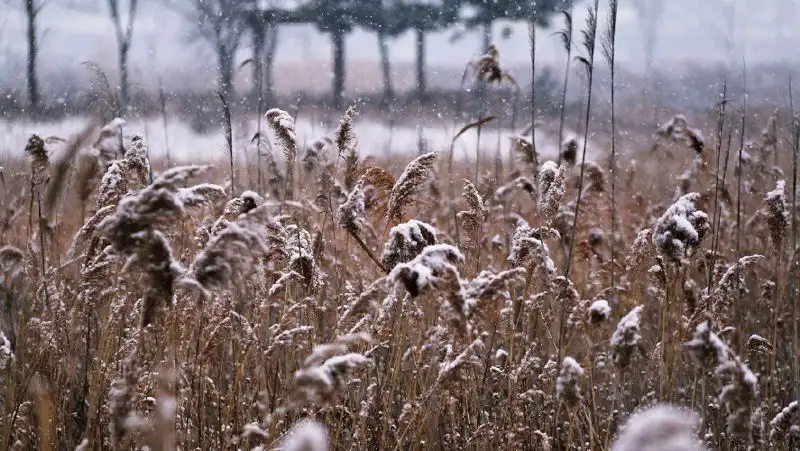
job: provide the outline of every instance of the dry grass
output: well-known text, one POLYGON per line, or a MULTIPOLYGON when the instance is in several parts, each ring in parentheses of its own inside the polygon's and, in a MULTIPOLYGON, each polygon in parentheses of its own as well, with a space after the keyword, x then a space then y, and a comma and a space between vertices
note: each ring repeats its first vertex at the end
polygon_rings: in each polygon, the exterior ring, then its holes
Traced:
POLYGON ((79 154, 68 162, 50 162, 40 139, 32 139, 28 159, 4 163, 0 239, 0 445, 4 449, 254 449, 550 449, 633 450, 790 449, 800 445, 797 426, 796 345, 789 337, 795 321, 797 243, 792 243, 791 140, 780 125, 755 137, 741 166, 735 161, 716 174, 714 142, 701 147, 701 135, 681 118, 656 133, 657 145, 619 159, 615 235, 611 233, 607 161, 587 162, 585 185, 577 183, 578 167, 541 160, 523 136, 511 142, 520 158, 515 171, 493 170, 464 182, 462 199, 442 194, 474 170, 433 153, 402 161, 362 160, 351 124, 356 112, 349 109, 336 136, 299 147, 288 112, 270 111, 274 151, 285 155, 268 157, 266 186, 253 185, 249 167, 236 167, 236 192, 231 193, 229 164, 153 169, 143 139, 125 136, 121 148, 106 152, 104 140, 81 137, 79 154), (578 186, 583 186, 580 218, 572 231, 578 186), (53 167, 67 172, 57 185, 48 175, 53 167), (575 250, 568 280, 562 276, 572 245, 575 250), (610 262, 616 262, 616 290, 611 289, 610 262), (741 171, 741 197, 734 181, 741 171))

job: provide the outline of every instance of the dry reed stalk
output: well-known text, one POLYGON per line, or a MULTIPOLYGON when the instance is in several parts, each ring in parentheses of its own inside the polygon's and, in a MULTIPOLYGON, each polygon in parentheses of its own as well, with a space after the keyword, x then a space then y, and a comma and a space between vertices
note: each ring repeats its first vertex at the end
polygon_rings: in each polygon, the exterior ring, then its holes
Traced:
POLYGON ((297 140, 295 130, 295 122, 291 115, 287 112, 279 109, 272 109, 266 112, 265 117, 274 134, 277 143, 282 149, 284 155, 286 167, 286 175, 284 179, 284 202, 288 199, 293 199, 294 175, 294 171, 297 154, 297 140))
POLYGON ((389 221, 396 224, 402 221, 405 211, 409 205, 415 201, 421 187, 422 183, 426 181, 431 174, 438 159, 438 154, 432 152, 421 156, 410 162, 398 178, 391 191, 387 209, 387 217, 389 221))

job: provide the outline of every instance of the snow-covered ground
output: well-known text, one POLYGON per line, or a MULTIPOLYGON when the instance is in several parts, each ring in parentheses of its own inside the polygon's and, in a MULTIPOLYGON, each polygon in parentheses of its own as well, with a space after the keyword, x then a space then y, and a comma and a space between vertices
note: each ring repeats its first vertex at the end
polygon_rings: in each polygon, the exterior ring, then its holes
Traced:
MULTIPOLYGON (((429 123, 419 126, 399 125, 391 128, 385 123, 362 119, 356 122, 354 127, 362 155, 386 158, 416 155, 421 132, 427 151, 447 152, 458 127, 452 123, 429 123)), ((144 120, 138 119, 128 122, 124 128, 124 133, 141 135, 149 145, 152 158, 166 157, 168 145, 172 161, 186 163, 226 158, 224 138, 221 132, 202 134, 195 133, 186 123, 175 121, 169 122, 166 134, 160 117, 144 120)), ((0 121, 0 161, 13 156, 21 156, 31 133, 45 138, 53 136, 66 139, 83 129, 87 123, 87 119, 71 118, 56 122, 0 121)), ((250 140, 257 130, 257 122, 234 124, 236 158, 241 163, 247 162, 247 153, 255 150, 250 140)), ((335 124, 328 128, 321 124, 301 117, 296 124, 298 143, 301 149, 313 140, 333 133, 335 124)), ((481 151, 494 154, 499 140, 505 156, 508 152, 508 139, 515 134, 510 130, 499 130, 489 125, 484 128, 480 142, 481 151)), ((474 129, 460 136, 455 145, 455 158, 468 161, 473 159, 478 137, 474 129)), ((541 158, 554 158, 557 154, 557 137, 540 130, 537 134, 537 147, 541 158)), ((591 158, 599 153, 597 146, 590 141, 587 147, 587 157, 591 158)), ((58 145, 52 149, 57 153, 58 145)))

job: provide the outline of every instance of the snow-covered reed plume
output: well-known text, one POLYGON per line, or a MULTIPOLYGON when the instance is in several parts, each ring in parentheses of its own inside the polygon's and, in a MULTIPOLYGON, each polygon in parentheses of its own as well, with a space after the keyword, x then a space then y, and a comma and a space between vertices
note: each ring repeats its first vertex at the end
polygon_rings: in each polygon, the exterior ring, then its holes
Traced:
POLYGON ((468 180, 464 180, 464 186, 462 194, 470 209, 458 212, 456 217, 458 221, 465 238, 465 245, 468 247, 479 247, 481 243, 481 233, 483 224, 488 218, 488 211, 484 204, 483 198, 473 184, 468 180))
POLYGON ((344 158, 345 166, 344 182, 346 190, 352 190, 360 175, 360 158, 358 146, 358 140, 353 128, 354 122, 358 115, 358 112, 355 106, 349 106, 346 111, 340 122, 335 134, 335 141, 339 157, 344 158))
POLYGON ((417 296, 424 290, 443 278, 458 278, 458 270, 456 265, 464 260, 464 257, 458 249, 453 246, 445 244, 438 244, 425 247, 420 254, 410 261, 396 265, 388 276, 397 283, 401 283, 412 296, 417 296))
POLYGON ((697 247, 710 228, 708 217, 706 213, 696 208, 695 203, 700 197, 700 193, 689 193, 681 197, 670 206, 656 222, 653 234, 653 243, 662 255, 674 262, 680 262, 693 248, 697 247))
POLYGON ((634 308, 620 320, 613 334, 610 342, 615 363, 621 368, 626 368, 630 363, 633 355, 640 345, 641 338, 641 332, 640 323, 643 306, 641 305, 634 308))
POLYGON ((400 263, 406 262, 413 259, 427 246, 439 243, 437 237, 438 232, 434 227, 424 222, 413 219, 408 222, 396 225, 390 229, 389 235, 380 258, 382 266, 388 270, 390 270, 400 263))
POLYGON ((750 440, 753 429, 753 419, 757 413, 758 381, 756 376, 744 362, 722 341, 718 335, 711 331, 709 321, 697 325, 693 338, 683 345, 702 363, 710 363, 714 365, 714 372, 722 380, 727 381, 719 393, 719 400, 725 407, 728 413, 727 426, 728 433, 743 440, 750 440))
POLYGON ((689 127, 686 117, 682 114, 678 114, 660 126, 654 134, 658 141, 665 140, 677 143, 682 143, 699 154, 703 151, 705 145, 705 141, 700 131, 696 129, 689 127))
POLYGON ((286 166, 285 188, 287 192, 287 196, 291 198, 294 176, 294 170, 297 154, 297 139, 295 131, 295 123, 294 119, 288 112, 275 108, 268 110, 265 115, 268 125, 272 130, 278 145, 282 150, 284 155, 286 166))
POLYGON ((785 191, 785 180, 779 180, 776 184, 776 188, 765 195, 763 202, 764 208, 764 212, 769 229, 771 240, 776 249, 780 250, 782 245, 785 233, 789 226, 789 222, 790 214, 787 207, 787 201, 785 191))
POLYGON ((295 123, 294 119, 288 112, 275 108, 268 110, 265 116, 268 124, 275 135, 276 141, 283 151, 286 162, 288 168, 293 168, 297 153, 297 140, 295 130, 295 123))
POLYGON ((539 228, 531 228, 524 220, 520 219, 514 233, 508 258, 509 264, 514 267, 529 267, 534 269, 547 281, 552 280, 555 276, 556 271, 555 264, 551 258, 549 249, 545 241, 547 239, 560 239, 560 234, 556 230, 545 227, 539 228))
POLYGON ((19 249, 10 245, 7 245, 0 247, 0 292, 9 288, 13 280, 23 273, 24 269, 24 253, 19 249))
POLYGON ((769 423, 770 428, 769 433, 769 440, 770 446, 777 447, 781 446, 783 444, 790 429, 792 421, 796 418, 800 406, 797 401, 793 401, 785 407, 775 415, 775 416, 769 423))
POLYGON ((130 195, 120 201, 113 215, 107 217, 97 225, 97 229, 103 233, 115 250, 124 254, 133 250, 141 242, 142 232, 169 225, 185 213, 185 206, 182 197, 178 194, 180 187, 186 180, 195 177, 204 172, 208 168, 201 166, 188 166, 170 169, 159 176, 148 186, 134 195, 130 195))
POLYGON ((278 446, 278 450, 283 451, 326 451, 329 449, 328 440, 328 433, 326 427, 321 423, 315 420, 309 419, 304 419, 293 426, 286 434, 278 446))
POLYGON ((311 141, 306 147, 302 155, 301 160, 304 169, 308 172, 322 169, 330 163, 331 155, 336 152, 336 146, 333 140, 328 137, 322 137, 311 141))
MULTIPOLYGON (((281 236, 283 231, 281 226, 270 219, 265 206, 261 206, 241 215, 234 221, 228 222, 225 227, 210 239, 203 250, 196 256, 192 270, 192 278, 198 282, 204 289, 220 289, 228 286, 237 272, 246 268, 258 257, 270 255, 270 247, 268 243, 268 237, 269 231, 275 232, 273 238, 281 236)), ((274 249, 280 253, 283 249, 274 249)))
POLYGON ((573 357, 566 356, 563 361, 560 372, 556 381, 556 393, 558 397, 568 405, 573 407, 577 405, 582 399, 580 387, 580 377, 584 374, 584 370, 580 365, 573 357))
POLYGON ((632 416, 626 423, 611 447, 611 451, 703 451, 704 449, 695 434, 695 430, 698 426, 698 420, 697 415, 690 411, 681 408, 663 404, 658 404, 632 416))
POLYGON ((195 233, 194 241, 200 248, 205 247, 210 239, 214 237, 227 227, 230 222, 238 218, 240 215, 248 212, 263 204, 263 198, 255 192, 249 191, 244 191, 241 195, 230 200, 225 205, 222 213, 213 223, 201 225, 195 233))
POLYGON ((432 173, 435 164, 438 159, 438 153, 432 152, 418 157, 407 165, 393 186, 388 203, 387 216, 390 221, 397 222, 402 220, 405 210, 415 199, 424 183, 432 173))
MULTIPOLYGON (((200 166, 189 166, 170 169, 162 174, 144 189, 121 200, 113 213, 102 220, 97 226, 97 230, 109 243, 110 249, 126 259, 125 268, 129 271, 138 270, 143 271, 147 278, 142 314, 142 325, 146 326, 152 319, 156 309, 166 302, 171 300, 177 278, 184 272, 179 262, 173 257, 170 245, 160 229, 166 229, 186 214, 185 198, 180 195, 180 185, 207 170, 200 166)), ((198 192, 188 200, 192 203, 198 202, 198 192)))
POLYGON ((35 187, 46 183, 49 179, 49 174, 50 164, 49 155, 46 149, 44 140, 34 133, 29 139, 24 151, 28 156, 30 160, 31 176, 31 185, 35 187))
POLYGON ((533 140, 529 140, 521 136, 516 136, 509 139, 512 151, 517 160, 522 164, 525 169, 525 172, 531 174, 535 177, 537 176, 539 168, 538 154, 533 140))
POLYGON ((111 419, 111 437, 112 443, 116 446, 120 444, 130 429, 130 425, 129 421, 134 412, 134 400, 136 393, 136 387, 141 371, 136 350, 123 361, 120 376, 113 381, 109 390, 108 399, 108 408, 111 419))
POLYGON ((499 61, 499 52, 497 48, 494 44, 490 44, 485 54, 481 55, 477 60, 472 63, 473 74, 476 80, 482 81, 488 84, 495 83, 499 83, 505 79, 510 79, 509 75, 501 68, 499 61))
POLYGON ((365 198, 362 183, 358 182, 352 189, 348 195, 346 201, 338 207, 338 220, 341 227, 353 234, 358 234, 363 224, 363 219, 366 213, 365 208, 365 198))
POLYGON ((565 193, 565 180, 566 166, 557 166, 555 162, 547 161, 540 167, 538 178, 538 211, 543 225, 550 225, 558 212, 562 205, 565 193))
POLYGON ((633 244, 632 244, 630 252, 626 259, 626 270, 639 272, 644 271, 650 267, 654 252, 653 254, 652 238, 653 234, 652 229, 647 228, 638 232, 633 244))
POLYGON ((347 351, 350 346, 371 342, 371 338, 365 334, 340 337, 332 344, 317 346, 305 360, 302 367, 294 373, 294 380, 296 384, 296 391, 291 400, 292 407, 301 407, 307 403, 311 403, 322 406, 332 402, 339 396, 344 396, 347 392, 346 388, 352 374, 360 368, 371 364, 372 360, 360 353, 347 351))
POLYGON ((149 177, 149 161, 147 157, 147 146, 139 136, 132 138, 130 146, 126 147, 124 155, 121 159, 112 161, 100 181, 96 203, 96 207, 98 211, 104 207, 116 205, 122 197, 130 191, 138 189, 147 185, 149 177))
POLYGON ((731 265, 720 279, 710 296, 706 301, 709 305, 709 309, 713 314, 716 321, 721 324, 726 324, 728 317, 728 312, 733 300, 745 290, 744 278, 746 271, 764 258, 762 255, 753 255, 740 258, 737 263, 731 265))
POLYGON ((609 319, 611 315, 611 308, 608 301, 604 299, 599 299, 592 302, 589 307, 588 311, 589 319, 589 323, 594 325, 603 323, 609 319))
POLYGON ((0 371, 4 371, 8 366, 15 358, 15 357, 10 340, 6 337, 4 333, 0 329, 0 371))

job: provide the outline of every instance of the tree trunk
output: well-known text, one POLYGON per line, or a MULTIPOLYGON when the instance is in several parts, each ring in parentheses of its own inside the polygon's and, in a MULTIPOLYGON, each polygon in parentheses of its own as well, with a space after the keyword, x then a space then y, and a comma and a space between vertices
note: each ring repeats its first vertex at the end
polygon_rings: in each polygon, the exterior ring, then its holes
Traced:
POLYGON ((388 105, 391 100, 394 96, 394 91, 392 83, 391 68, 389 54, 389 50, 386 36, 382 31, 378 31, 378 40, 384 89, 384 102, 388 105))
POLYGON ((416 28, 416 67, 417 89, 418 96, 422 98, 426 95, 427 85, 425 66, 426 52, 425 43, 425 31, 420 28, 416 28))
POLYGON ((264 90, 263 91, 264 84, 263 75, 264 63, 265 31, 263 25, 257 24, 251 27, 251 31, 253 34, 253 46, 252 50, 253 74, 252 80, 253 84, 251 91, 251 96, 259 102, 263 102, 264 90))
POLYGON ((345 74, 345 57, 344 32, 341 30, 336 30, 332 32, 334 77, 333 80, 333 104, 336 109, 341 109, 343 105, 345 74))
POLYGON ((228 99, 233 90, 232 80, 233 74, 233 55, 225 46, 219 46, 217 50, 218 62, 218 90, 228 99))
POLYGON ((129 94, 128 71, 128 57, 130 46, 130 42, 123 39, 123 40, 118 43, 119 49, 119 55, 120 87, 120 96, 118 106, 119 110, 116 114, 120 115, 126 111, 129 106, 130 98, 129 94))
POLYGON ((270 25, 267 31, 266 37, 265 70, 265 79, 266 99, 270 105, 275 102, 274 75, 274 65, 279 35, 279 30, 277 25, 270 25))
POLYGON ((483 51, 484 53, 488 52, 489 47, 492 43, 493 37, 493 31, 492 26, 494 23, 490 22, 483 25, 483 51))
POLYGON ((37 60, 38 50, 36 32, 36 17, 38 13, 34 0, 25 0, 25 7, 27 22, 27 41, 28 45, 27 68, 27 86, 29 105, 31 112, 35 113, 39 111, 40 97, 37 72, 37 60))

